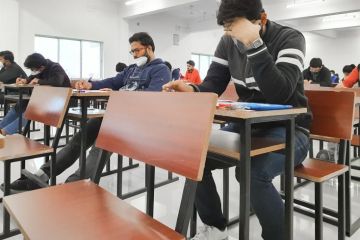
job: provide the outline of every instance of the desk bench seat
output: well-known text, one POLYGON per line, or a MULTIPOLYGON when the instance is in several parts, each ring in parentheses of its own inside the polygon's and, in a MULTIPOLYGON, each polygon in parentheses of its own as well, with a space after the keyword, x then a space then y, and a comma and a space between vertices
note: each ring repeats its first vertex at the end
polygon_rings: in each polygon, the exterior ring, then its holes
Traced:
POLYGON ((169 239, 178 240, 186 239, 180 234, 140 211, 98 186, 92 182, 84 180, 72 183, 46 188, 24 193, 20 197, 16 195, 10 196, 4 198, 4 205, 18 225, 25 239, 46 240, 50 239, 55 240, 72 240, 70 239, 103 240, 118 239, 127 240, 152 240, 156 239, 161 240, 169 239))
MULTIPOLYGON (((220 155, 226 157, 235 159, 240 161, 240 135, 237 133, 230 132, 219 130, 212 130, 208 151, 210 153, 220 155)), ((250 156, 252 157, 263 154, 267 153, 281 150, 285 148, 285 143, 277 139, 263 138, 257 138, 253 137, 252 140, 250 156)))

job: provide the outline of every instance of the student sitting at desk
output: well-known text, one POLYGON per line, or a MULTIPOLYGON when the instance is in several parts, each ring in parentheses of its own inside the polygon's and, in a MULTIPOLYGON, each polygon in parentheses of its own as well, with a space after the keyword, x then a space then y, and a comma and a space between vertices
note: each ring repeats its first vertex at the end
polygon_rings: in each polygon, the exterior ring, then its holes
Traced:
MULTIPOLYGON (((226 88, 230 80, 234 80, 240 101, 266 103, 287 104, 297 107, 308 107, 307 99, 304 94, 302 73, 305 49, 305 39, 301 33, 291 28, 280 25, 267 19, 260 0, 240 0, 236 1, 222 0, 218 11, 217 22, 224 27, 225 34, 219 42, 206 77, 200 85, 188 85, 181 81, 174 81, 163 86, 164 91, 197 92, 215 92, 220 96, 226 88)), ((280 175, 284 169, 285 155, 278 153, 270 153, 251 158, 251 204, 262 226, 262 237, 266 240, 285 240, 283 235, 284 223, 284 205, 280 195, 272 183, 273 178, 280 175)), ((215 169, 229 167, 222 163, 207 158, 202 181, 198 184, 195 203, 201 220, 205 225, 193 239, 200 240, 220 240, 227 239, 226 220, 222 212, 221 203, 211 171, 215 169)), ((301 163, 306 157, 309 146, 309 128, 312 118, 310 113, 299 115, 296 119, 295 142, 295 166, 301 163)), ((251 135, 266 138, 278 138, 285 142, 286 131, 284 125, 273 123, 257 125, 251 135)), ((239 133, 238 125, 230 124, 225 130, 239 133)), ((239 182, 239 168, 236 168, 236 176, 239 182)))
POLYGON ((26 78, 27 76, 25 72, 23 70, 14 60, 14 56, 12 52, 8 51, 4 51, 0 52, 0 82, 4 83, 5 84, 11 84, 15 83, 17 78, 21 77, 22 78, 26 78))
MULTIPOLYGON (((155 57, 154 51, 155 47, 153 40, 147 33, 141 32, 134 34, 129 40, 131 47, 130 55, 133 55, 135 62, 114 77, 98 81, 89 82, 85 81, 80 81, 76 83, 76 89, 95 90, 101 89, 114 90, 141 91, 161 91, 163 85, 171 80, 170 72, 168 68, 161 59, 155 57)), ((56 175, 60 174, 73 164, 80 156, 81 133, 77 133, 64 148, 57 153, 56 171, 56 175)), ((87 136, 86 143, 86 149, 94 144, 98 134, 102 120, 101 118, 89 119, 86 125, 86 132, 87 136)), ((18 190, 30 190, 39 188, 38 184, 23 176, 11 184, 11 189, 18 190)), ((97 160, 99 149, 93 146, 86 161, 86 178, 89 178, 97 165, 97 160)), ((35 174, 45 182, 49 179, 50 173, 50 162, 41 166, 40 170, 35 174)), ((78 170, 68 178, 67 181, 74 181, 80 179, 80 171, 78 170)))
MULTIPOLYGON (((48 85, 56 87, 70 87, 70 80, 69 78, 61 66, 57 63, 55 63, 48 59, 45 59, 40 53, 35 53, 28 56, 25 61, 24 64, 25 67, 31 70, 31 74, 27 80, 25 75, 21 78, 16 78, 16 84, 31 84, 48 85)), ((19 131, 19 112, 22 112, 22 122, 23 128, 26 124, 27 120, 23 116, 23 112, 25 111, 27 105, 27 101, 23 101, 22 105, 22 109, 19 109, 19 105, 17 104, 8 112, 4 118, 0 123, 0 133, 4 135, 13 134, 19 131)))
POLYGON ((360 78, 359 79, 360 63, 357 67, 353 68, 353 69, 349 75, 340 83, 335 87, 337 88, 351 88, 356 84, 354 83, 359 82, 360 78))

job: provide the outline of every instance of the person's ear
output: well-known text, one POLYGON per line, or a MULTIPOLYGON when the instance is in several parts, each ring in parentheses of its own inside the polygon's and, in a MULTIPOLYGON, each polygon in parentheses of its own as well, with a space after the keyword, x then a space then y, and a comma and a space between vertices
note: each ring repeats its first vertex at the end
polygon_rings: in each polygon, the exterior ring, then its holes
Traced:
POLYGON ((262 12, 260 18, 261 16, 260 20, 261 18, 261 25, 264 26, 265 26, 268 20, 267 17, 267 13, 266 12, 262 12))

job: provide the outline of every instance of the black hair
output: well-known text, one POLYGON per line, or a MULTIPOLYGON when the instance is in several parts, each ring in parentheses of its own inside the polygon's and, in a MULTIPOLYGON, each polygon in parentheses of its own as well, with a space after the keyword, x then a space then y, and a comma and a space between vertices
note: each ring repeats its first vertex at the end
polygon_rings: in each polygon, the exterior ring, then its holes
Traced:
POLYGON ((149 34, 145 32, 140 32, 136 33, 128 39, 130 44, 133 42, 137 41, 141 43, 141 45, 147 46, 151 46, 154 53, 155 49, 155 45, 153 40, 149 34))
POLYGON ((116 72, 121 72, 128 66, 124 63, 120 62, 116 64, 116 72))
POLYGON ((7 50, 6 51, 2 51, 0 52, 0 56, 4 58, 6 60, 11 61, 9 62, 14 63, 14 56, 12 52, 7 50))
POLYGON ((319 58, 312 58, 310 62, 310 67, 317 68, 322 67, 322 60, 319 58))
POLYGON ((38 53, 34 53, 30 55, 25 59, 24 65, 26 68, 33 69, 37 69, 41 67, 42 66, 46 66, 47 64, 47 62, 43 55, 42 55, 38 53))
POLYGON ((195 66, 195 62, 193 60, 189 60, 188 62, 187 60, 187 64, 188 64, 194 67, 195 66))
POLYGON ((172 70, 172 66, 168 61, 164 61, 164 64, 168 67, 170 71, 172 70))
POLYGON ((223 25, 231 21, 235 18, 240 17, 244 17, 248 19, 249 20, 256 20, 261 19, 261 12, 263 12, 264 11, 262 5, 261 0, 221 0, 221 1, 218 12, 217 13, 217 21, 218 25, 223 25))
POLYGON ((353 64, 349 65, 346 65, 344 66, 342 71, 344 72, 342 73, 348 73, 348 74, 352 72, 352 71, 355 67, 355 65, 353 64))

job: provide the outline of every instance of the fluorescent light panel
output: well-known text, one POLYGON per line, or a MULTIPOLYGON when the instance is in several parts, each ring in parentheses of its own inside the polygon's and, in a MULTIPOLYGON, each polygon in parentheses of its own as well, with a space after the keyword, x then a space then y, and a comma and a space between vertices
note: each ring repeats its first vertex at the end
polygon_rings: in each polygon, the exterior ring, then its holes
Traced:
POLYGON ((288 8, 294 8, 308 5, 312 4, 323 3, 326 1, 324 0, 291 0, 289 4, 285 7, 288 8))
POLYGON ((125 5, 132 5, 138 2, 142 1, 143 0, 129 0, 125 2, 125 5))
POLYGON ((323 18, 323 22, 331 22, 344 21, 348 21, 360 19, 360 12, 355 12, 351 13, 339 14, 327 16, 323 18))

